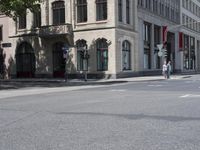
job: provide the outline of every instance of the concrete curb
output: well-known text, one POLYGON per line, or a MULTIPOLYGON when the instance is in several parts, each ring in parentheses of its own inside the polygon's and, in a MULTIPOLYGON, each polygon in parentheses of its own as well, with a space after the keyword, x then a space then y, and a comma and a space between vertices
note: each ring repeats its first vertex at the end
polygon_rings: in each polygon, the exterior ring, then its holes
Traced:
MULTIPOLYGON (((123 83, 130 82, 144 82, 159 81, 166 80, 162 77, 164 76, 144 76, 142 77, 125 78, 115 79, 104 79, 100 80, 90 79, 87 81, 75 79, 70 80, 67 82, 66 83, 64 79, 20 79, 0 80, 0 90, 17 89, 23 88, 38 87, 60 87, 77 86, 96 85, 107 85, 123 83)), ((179 75, 173 75, 171 79, 171 80, 184 79, 192 77, 192 75, 187 75, 183 76, 179 75)))

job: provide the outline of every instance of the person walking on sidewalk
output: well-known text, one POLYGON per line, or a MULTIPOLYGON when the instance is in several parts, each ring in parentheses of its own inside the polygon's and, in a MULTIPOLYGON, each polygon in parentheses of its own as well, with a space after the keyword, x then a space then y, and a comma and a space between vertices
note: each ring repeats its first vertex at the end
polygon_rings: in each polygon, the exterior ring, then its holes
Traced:
POLYGON ((167 79, 167 64, 165 60, 162 68, 162 73, 165 79, 167 79))
POLYGON ((168 61, 167 66, 167 79, 170 79, 171 71, 172 73, 171 65, 171 61, 168 61))

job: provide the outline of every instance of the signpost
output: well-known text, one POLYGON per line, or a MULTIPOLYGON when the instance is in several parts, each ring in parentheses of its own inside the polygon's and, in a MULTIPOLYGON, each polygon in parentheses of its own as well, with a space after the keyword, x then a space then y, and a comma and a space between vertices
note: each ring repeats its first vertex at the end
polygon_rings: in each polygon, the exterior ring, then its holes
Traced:
POLYGON ((90 57, 88 53, 88 49, 83 49, 83 57, 82 55, 83 59, 83 66, 84 76, 85 76, 84 80, 87 81, 87 77, 88 65, 88 61, 89 57, 90 57))
POLYGON ((157 46, 159 50, 158 55, 160 57, 167 57, 167 49, 163 47, 163 44, 158 44, 157 46))

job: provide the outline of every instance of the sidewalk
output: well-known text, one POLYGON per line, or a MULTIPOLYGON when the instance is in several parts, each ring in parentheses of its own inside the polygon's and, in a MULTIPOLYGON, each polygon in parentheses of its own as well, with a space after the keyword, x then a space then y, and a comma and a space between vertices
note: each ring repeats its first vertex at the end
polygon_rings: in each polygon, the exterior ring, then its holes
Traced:
MULTIPOLYGON (((165 80, 163 76, 144 76, 140 77, 133 77, 127 78, 109 79, 99 79, 101 80, 95 79, 89 79, 86 81, 79 79, 69 79, 66 83, 64 79, 50 79, 44 78, 40 79, 36 78, 30 79, 16 79, 4 80, 0 80, 0 90, 11 89, 29 88, 34 87, 60 87, 75 86, 94 85, 106 85, 119 83, 134 82, 139 82, 158 81, 165 80)), ((172 75, 170 80, 175 80, 190 77, 190 75, 172 75)))

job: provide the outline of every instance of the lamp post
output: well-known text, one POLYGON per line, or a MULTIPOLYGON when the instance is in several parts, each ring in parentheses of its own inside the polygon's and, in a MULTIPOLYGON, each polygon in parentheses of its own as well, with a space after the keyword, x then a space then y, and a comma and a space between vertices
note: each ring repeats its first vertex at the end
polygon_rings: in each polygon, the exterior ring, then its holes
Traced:
POLYGON ((87 77, 88 65, 88 61, 89 57, 90 57, 88 53, 88 49, 84 48, 86 49, 83 49, 82 53, 83 51, 82 59, 83 57, 83 66, 84 76, 84 80, 87 81, 87 77))

